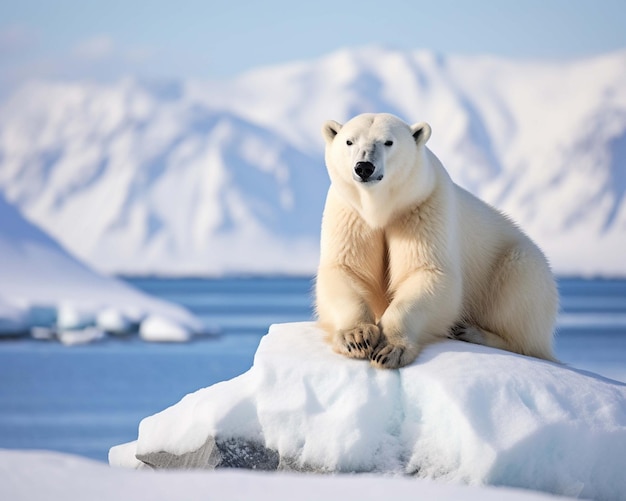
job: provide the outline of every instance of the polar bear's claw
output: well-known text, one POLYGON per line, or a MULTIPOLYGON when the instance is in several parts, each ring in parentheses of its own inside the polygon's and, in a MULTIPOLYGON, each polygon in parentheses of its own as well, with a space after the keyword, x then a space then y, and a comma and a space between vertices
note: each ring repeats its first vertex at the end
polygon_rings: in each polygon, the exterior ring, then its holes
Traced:
POLYGON ((382 344, 376 348, 370 357, 371 364, 378 368, 383 368, 394 369, 407 364, 404 360, 405 348, 403 347, 390 344, 382 344))
POLYGON ((416 358, 419 351, 418 346, 415 347, 410 344, 393 344, 384 339, 373 351, 370 357, 371 365, 377 368, 388 369, 395 369, 403 367, 413 362, 416 358))
POLYGON ((368 359, 372 352, 372 347, 379 343, 380 335, 380 330, 376 325, 363 323, 358 325, 352 329, 348 329, 338 332, 335 338, 334 349, 339 353, 352 358, 364 359, 368 359))

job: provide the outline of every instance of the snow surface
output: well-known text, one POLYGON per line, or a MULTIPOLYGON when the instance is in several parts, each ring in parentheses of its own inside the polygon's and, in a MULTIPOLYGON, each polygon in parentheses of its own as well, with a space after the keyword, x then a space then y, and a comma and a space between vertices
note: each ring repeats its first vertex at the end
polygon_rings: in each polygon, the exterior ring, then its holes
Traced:
POLYGON ((51 337, 51 328, 58 332, 58 339, 65 344, 76 344, 101 339, 106 331, 118 332, 134 319, 137 323, 148 315, 159 315, 161 319, 161 334, 181 337, 181 330, 189 334, 202 329, 201 322, 185 309, 178 306, 149 296, 116 279, 96 273, 74 258, 51 238, 26 220, 0 196, 0 333, 17 334, 34 328, 38 337, 51 337))
POLYGON ((43 82, 26 85, 0 107, 0 190, 29 217, 82 259, 102 270, 140 274, 313 273, 317 265, 321 212, 328 181, 323 162, 323 142, 318 129, 326 118, 344 121, 361 112, 392 112, 410 122, 426 120, 434 127, 429 146, 440 157, 456 182, 512 216, 544 249, 558 274, 626 274, 626 105, 626 51, 567 62, 516 61, 490 57, 447 56, 427 51, 401 51, 371 47, 339 51, 315 60, 260 69, 223 82, 172 82, 164 86, 128 79, 110 85, 78 82, 43 82))
POLYGON ((102 464, 77 457, 53 452, 0 450, 0 499, 9 500, 117 501, 122 500, 169 501, 173 500, 198 501, 239 501, 243 500, 266 501, 343 501, 351 499, 366 501, 424 499, 428 500, 505 501, 547 501, 560 499, 548 495, 521 490, 487 487, 465 487, 434 482, 422 479, 393 478, 367 475, 318 476, 281 473, 262 473, 239 470, 208 472, 165 472, 131 471, 110 468, 102 464))
POLYGON ((626 493, 626 385, 545 361, 457 341, 442 342, 427 347, 412 365, 397 371, 375 370, 365 361, 350 360, 334 353, 323 340, 323 333, 311 323, 275 324, 261 341, 252 368, 243 375, 187 395, 179 403, 140 422, 138 441, 111 449, 110 463, 136 469, 138 457, 160 452, 178 456, 202 449, 210 437, 258 443, 280 454, 281 461, 298 469, 328 472, 375 472, 396 475, 408 474, 455 483, 517 487, 582 498, 621 499, 626 493))

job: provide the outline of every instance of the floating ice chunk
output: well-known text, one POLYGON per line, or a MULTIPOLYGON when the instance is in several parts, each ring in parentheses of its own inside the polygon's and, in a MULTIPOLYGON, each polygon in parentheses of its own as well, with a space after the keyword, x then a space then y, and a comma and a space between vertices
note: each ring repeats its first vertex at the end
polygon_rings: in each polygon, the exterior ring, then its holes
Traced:
POLYGON ((25 309, 10 303, 0 296, 0 336, 22 334, 28 331, 28 315, 25 309))
POLYGON ((56 334, 59 340, 63 345, 69 346, 93 343, 94 342, 99 341, 105 338, 106 334, 104 331, 95 327, 88 327, 81 329, 60 331, 56 334))
POLYGON ((29 321, 31 327, 50 327, 56 325, 57 319, 57 307, 52 305, 36 304, 31 304, 28 309, 29 321))
POLYGON ((139 332, 140 336, 144 341, 155 342, 186 342, 190 340, 193 333, 189 328, 181 323, 166 317, 158 315, 150 315, 141 322, 139 332))
POLYGON ((94 310, 83 307, 79 307, 72 303, 63 303, 58 307, 57 322, 57 327, 61 330, 69 330, 82 329, 86 327, 95 325, 96 315, 94 310))
POLYGON ((30 330, 31 337, 34 339, 44 341, 49 341, 57 339, 57 333, 55 329, 49 327, 37 326, 33 326, 30 330))
POLYGON ((97 316, 96 323, 97 327, 108 333, 120 335, 127 334, 135 330, 138 323, 134 321, 130 316, 118 309, 109 307, 99 312, 97 316))

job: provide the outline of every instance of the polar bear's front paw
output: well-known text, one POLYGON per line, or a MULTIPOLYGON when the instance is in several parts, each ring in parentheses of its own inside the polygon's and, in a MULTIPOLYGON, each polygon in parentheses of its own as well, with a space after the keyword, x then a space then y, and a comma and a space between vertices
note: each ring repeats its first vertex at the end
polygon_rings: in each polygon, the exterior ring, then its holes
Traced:
POLYGON ((388 343, 381 343, 373 352, 370 356, 370 360, 372 365, 377 368, 394 369, 402 367, 407 365, 414 361, 417 355, 417 351, 401 345, 396 345, 388 343))
POLYGON ((373 350, 378 344, 380 340, 380 330, 377 325, 364 323, 353 328, 340 331, 336 334, 333 345, 335 351, 341 354, 352 358, 363 359, 369 358, 373 350))

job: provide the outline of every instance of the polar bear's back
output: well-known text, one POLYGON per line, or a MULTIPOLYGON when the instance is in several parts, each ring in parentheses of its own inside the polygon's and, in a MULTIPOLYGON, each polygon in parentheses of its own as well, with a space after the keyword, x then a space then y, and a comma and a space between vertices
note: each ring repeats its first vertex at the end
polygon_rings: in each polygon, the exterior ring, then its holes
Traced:
POLYGON ((465 261, 465 266, 484 274, 503 253, 514 247, 524 252, 530 253, 545 261, 542 253, 536 245, 510 218, 457 185, 455 185, 457 210, 457 219, 459 240, 459 246, 463 248, 462 256, 465 261))

